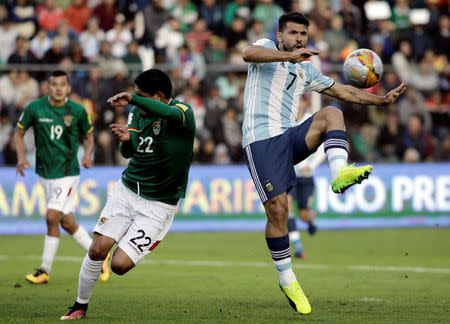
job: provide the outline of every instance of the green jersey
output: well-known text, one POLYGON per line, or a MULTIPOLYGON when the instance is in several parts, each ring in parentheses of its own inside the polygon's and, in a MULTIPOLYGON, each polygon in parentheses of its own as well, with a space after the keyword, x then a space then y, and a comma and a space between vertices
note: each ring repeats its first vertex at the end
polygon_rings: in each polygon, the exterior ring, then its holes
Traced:
POLYGON ((80 136, 93 132, 93 127, 90 118, 83 106, 69 100, 61 107, 55 107, 50 104, 49 97, 44 97, 33 101, 29 104, 21 116, 17 124, 19 128, 26 130, 31 126, 34 130, 34 134, 36 150, 36 173, 44 178, 53 179, 77 175, 79 174, 79 164, 77 158, 77 153, 80 136))
POLYGON ((122 181, 129 189, 146 199, 156 200, 175 205, 179 199, 185 196, 189 170, 193 154, 193 146, 196 128, 194 116, 192 108, 187 104, 171 99, 168 105, 148 98, 132 95, 131 104, 135 106, 130 111, 127 128, 130 134, 130 141, 121 143, 120 150, 124 158, 131 158, 129 163, 122 175, 122 181), (146 111, 145 115, 141 114, 141 110, 146 111))

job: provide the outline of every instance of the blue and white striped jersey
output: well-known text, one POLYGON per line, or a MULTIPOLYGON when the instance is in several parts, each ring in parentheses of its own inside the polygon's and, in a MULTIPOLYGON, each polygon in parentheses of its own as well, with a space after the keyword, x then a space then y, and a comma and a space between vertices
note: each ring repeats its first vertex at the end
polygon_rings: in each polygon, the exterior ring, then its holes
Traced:
MULTIPOLYGON (((242 128, 243 134, 243 147, 255 142, 282 134, 289 128, 295 126, 299 107, 300 98, 307 91, 313 91, 320 92, 330 87, 334 84, 333 80, 325 76, 313 65, 309 62, 294 63, 286 62, 271 62, 269 63, 253 63, 249 64, 244 96, 244 119, 242 128)), ((277 49, 275 43, 269 39, 263 38, 252 44, 265 47, 271 49, 277 49)))

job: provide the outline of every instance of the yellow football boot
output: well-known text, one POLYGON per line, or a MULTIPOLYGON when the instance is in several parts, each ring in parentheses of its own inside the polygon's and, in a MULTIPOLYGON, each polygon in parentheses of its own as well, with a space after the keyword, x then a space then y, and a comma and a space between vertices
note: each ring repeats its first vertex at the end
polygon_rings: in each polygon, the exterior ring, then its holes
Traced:
POLYGON ((38 269, 34 274, 29 274, 24 278, 30 282, 34 284, 39 284, 48 283, 49 279, 49 276, 47 272, 42 269, 38 269))
POLYGON ((338 176, 331 183, 332 188, 333 192, 343 194, 348 188, 357 183, 361 183, 365 179, 367 179, 372 172, 374 166, 368 165, 359 167, 355 167, 353 163, 352 165, 343 166, 340 170, 338 176))
POLYGON ((281 290, 287 298, 292 308, 297 312, 303 314, 307 314, 311 313, 311 307, 307 298, 303 292, 297 280, 293 282, 291 282, 290 287, 283 287, 280 282, 279 286, 281 290))

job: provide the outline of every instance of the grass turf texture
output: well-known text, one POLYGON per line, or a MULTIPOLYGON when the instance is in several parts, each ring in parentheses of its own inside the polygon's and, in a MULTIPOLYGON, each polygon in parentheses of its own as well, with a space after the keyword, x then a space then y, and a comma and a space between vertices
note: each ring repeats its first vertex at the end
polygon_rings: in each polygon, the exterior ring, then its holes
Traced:
MULTIPOLYGON (((450 229, 427 229, 364 230, 352 231, 321 231, 313 238, 302 232, 303 241, 309 258, 305 260, 294 260, 294 270, 312 305, 312 314, 307 316, 294 313, 277 286, 277 275, 267 250, 263 233, 169 233, 165 240, 143 262, 124 276, 112 275, 108 283, 97 282, 85 321, 92 323, 289 323, 293 321, 308 323, 445 323, 448 319, 450 304, 450 264, 449 251, 450 229)), ((25 281, 24 275, 39 266, 43 243, 43 236, 0 236, 0 323, 56 323, 76 298, 78 275, 84 252, 69 236, 63 235, 49 283, 44 285, 32 285, 25 281)))

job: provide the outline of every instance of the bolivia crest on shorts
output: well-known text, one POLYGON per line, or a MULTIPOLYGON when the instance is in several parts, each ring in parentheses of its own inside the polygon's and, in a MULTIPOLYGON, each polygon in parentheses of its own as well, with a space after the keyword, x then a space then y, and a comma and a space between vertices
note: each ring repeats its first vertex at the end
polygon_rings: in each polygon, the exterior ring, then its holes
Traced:
POLYGON ((71 115, 65 115, 64 118, 64 123, 66 127, 70 127, 73 119, 73 116, 71 115))
POLYGON ((99 226, 103 225, 107 219, 106 217, 101 217, 98 223, 99 226))
POLYGON ((159 134, 161 130, 161 122, 160 120, 158 121, 153 122, 152 127, 153 125, 153 131, 155 135, 159 135, 159 134))

